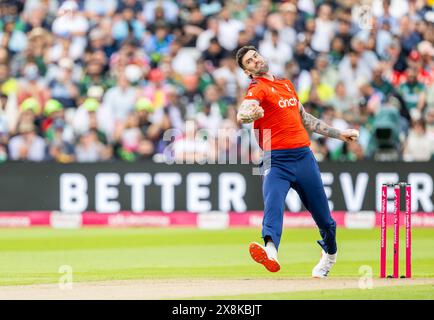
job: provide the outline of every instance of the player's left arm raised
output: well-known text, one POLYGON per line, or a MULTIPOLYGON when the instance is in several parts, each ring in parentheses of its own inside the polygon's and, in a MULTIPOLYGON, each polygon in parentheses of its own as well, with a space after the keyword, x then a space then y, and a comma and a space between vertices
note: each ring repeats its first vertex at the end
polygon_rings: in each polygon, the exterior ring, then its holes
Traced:
POLYGON ((352 129, 340 130, 332 127, 328 125, 323 121, 306 112, 302 104, 299 102, 299 109, 301 116, 303 124, 307 130, 329 137, 342 140, 346 142, 355 141, 359 138, 359 134, 358 130, 352 129))

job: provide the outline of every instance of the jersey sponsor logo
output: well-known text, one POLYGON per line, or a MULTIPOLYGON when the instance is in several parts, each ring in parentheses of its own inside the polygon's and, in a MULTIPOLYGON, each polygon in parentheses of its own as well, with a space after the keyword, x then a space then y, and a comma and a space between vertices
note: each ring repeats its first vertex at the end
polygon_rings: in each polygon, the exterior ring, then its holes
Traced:
POLYGON ((292 91, 288 85, 286 84, 284 84, 288 91, 291 92, 292 92, 292 91))
POLYGON ((263 175, 266 176, 269 174, 271 169, 269 168, 268 168, 264 171, 263 175))
POLYGON ((289 99, 285 99, 281 97, 278 103, 280 108, 291 107, 296 106, 297 104, 297 99, 293 97, 289 99))

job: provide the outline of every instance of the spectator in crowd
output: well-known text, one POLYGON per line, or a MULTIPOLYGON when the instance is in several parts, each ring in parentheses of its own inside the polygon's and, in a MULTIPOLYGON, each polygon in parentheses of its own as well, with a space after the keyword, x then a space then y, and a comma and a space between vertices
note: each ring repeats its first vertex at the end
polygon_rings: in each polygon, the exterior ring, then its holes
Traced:
POLYGON ((280 39, 285 43, 291 48, 295 47, 297 33, 296 29, 297 11, 297 6, 290 2, 283 2, 279 7, 279 11, 282 15, 283 25, 279 32, 280 39))
POLYGON ((224 49, 231 51, 235 49, 237 44, 238 34, 244 27, 242 22, 231 17, 231 13, 227 7, 223 7, 219 15, 218 40, 224 49))
POLYGON ((286 42, 282 41, 277 30, 271 30, 271 36, 260 43, 259 47, 259 51, 264 58, 268 61, 269 65, 270 71, 277 76, 283 77, 285 70, 285 66, 288 61, 292 59, 292 50, 290 46, 286 42))
POLYGON ((184 123, 182 122, 178 104, 177 105, 178 99, 176 92, 172 88, 168 92, 168 103, 162 108, 155 110, 150 100, 146 98, 138 98, 135 108, 138 119, 138 123, 143 137, 139 147, 142 156, 150 156, 153 151, 156 154, 162 154, 165 148, 171 142, 165 139, 165 134, 171 130, 180 133, 184 130, 184 123))
POLYGON ((382 64, 377 64, 372 73, 372 77, 371 86, 376 90, 382 93, 385 98, 387 98, 395 92, 395 90, 391 83, 383 76, 384 68, 382 64))
MULTIPOLYGON (((341 130, 344 130, 348 128, 348 123, 343 119, 341 119, 336 117, 336 113, 334 109, 328 105, 323 108, 323 110, 321 118, 324 122, 331 126, 332 126, 341 130)), ((344 143, 342 141, 334 139, 329 139, 327 138, 325 142, 326 146, 330 153, 334 153, 341 149, 344 143)))
POLYGON ((12 135, 18 133, 18 127, 21 122, 32 122, 35 126, 35 130, 38 134, 42 134, 42 123, 43 119, 42 112, 43 107, 36 98, 30 97, 22 102, 19 106, 19 111, 18 116, 15 122, 15 127, 10 130, 12 135))
POLYGON ((147 1, 144 5, 143 12, 144 20, 151 26, 150 30, 153 31, 155 30, 151 27, 159 21, 165 22, 169 24, 176 24, 178 16, 179 10, 178 4, 173 1, 169 0, 153 0, 147 1))
POLYGON ((6 48, 11 52, 16 54, 22 51, 27 47, 28 41, 25 33, 21 30, 19 25, 12 19, 7 18, 3 20, 4 24, 2 29, 3 29, 0 33, 0 43, 1 47, 6 48))
MULTIPOLYGON (((172 85, 167 87, 166 95, 167 99, 165 106, 162 108, 156 109, 152 106, 153 117, 153 121, 157 124, 159 129, 152 129, 153 134, 151 136, 155 143, 158 143, 158 139, 160 139, 164 132, 164 131, 172 128, 176 130, 183 131, 184 129, 184 117, 183 113, 185 108, 183 108, 180 99, 178 89, 172 85)), ((138 99, 137 104, 140 103, 138 99)))
MULTIPOLYGON (((424 120, 425 120, 426 127, 426 131, 431 145, 434 145, 434 107, 429 107, 426 112, 424 120)), ((434 156, 434 150, 432 155, 434 156)))
POLYGON ((408 69, 412 69, 416 71, 416 76, 418 81, 427 86, 428 86, 432 83, 432 79, 433 75, 431 70, 429 68, 425 69, 424 66, 424 61, 422 60, 422 56, 420 52, 416 50, 412 50, 407 59, 407 64, 408 68, 400 75, 400 84, 401 84, 408 80, 408 69))
POLYGON ((302 104, 311 104, 312 108, 321 110, 325 105, 330 103, 334 97, 334 89, 329 83, 322 81, 319 72, 315 69, 310 70, 311 80, 311 84, 299 93, 299 99, 302 104))
POLYGON ((368 47, 369 41, 368 39, 365 39, 363 34, 359 34, 359 36, 356 35, 356 36, 352 38, 351 43, 351 49, 353 49, 358 55, 364 66, 365 65, 368 69, 369 67, 369 71, 371 74, 375 67, 376 67, 378 63, 378 59, 376 54, 368 47))
POLYGON ((174 160, 177 163, 204 163, 208 160, 215 160, 215 147, 214 143, 210 145, 207 141, 208 136, 204 135, 204 131, 198 131, 198 127, 196 121, 190 120, 187 124, 185 133, 181 136, 177 137, 173 143, 172 147, 174 160))
MULTIPOLYGON (((143 136, 140 125, 140 121, 139 117, 135 112, 131 112, 126 119, 122 124, 122 126, 118 126, 114 135, 114 140, 117 145, 116 151, 119 158, 123 160, 129 161, 133 161, 140 157, 144 157, 151 156, 153 152, 153 146, 151 142, 143 136)), ((139 103, 138 108, 142 107, 139 103)))
POLYGON ((353 98, 357 98, 359 93, 357 83, 360 79, 364 79, 371 80, 372 76, 369 66, 367 65, 361 57, 359 52, 352 48, 349 53, 345 55, 339 66, 340 79, 345 83, 346 89, 348 95, 353 98))
POLYGON ((366 79, 360 78, 357 83, 359 94, 360 92, 360 100, 365 101, 367 110, 370 114, 375 116, 379 111, 382 105, 382 102, 387 101, 382 93, 382 92, 375 90, 371 83, 366 79))
POLYGON ((330 100, 330 104, 334 109, 335 110, 338 117, 341 118, 347 113, 353 111, 354 107, 354 100, 349 97, 346 93, 346 89, 344 83, 340 80, 336 85, 334 89, 334 97, 330 100))
MULTIPOLYGON (((201 52, 203 52, 208 49, 210 45, 213 38, 217 38, 219 30, 219 21, 217 18, 211 17, 207 19, 207 26, 205 30, 199 34, 196 43, 196 48, 201 52)), ((218 39, 217 42, 218 44, 218 39)))
POLYGON ((379 29, 376 36, 376 51, 381 60, 386 60, 388 56, 387 51, 387 49, 391 44, 393 40, 393 35, 391 31, 391 26, 389 20, 385 20, 379 27, 379 29))
MULTIPOLYGON (((214 84, 215 81, 212 75, 212 70, 213 72, 214 68, 209 62, 205 62, 203 59, 199 59, 197 63, 197 72, 196 72, 199 77, 199 90, 202 95, 203 95, 205 90, 209 85, 214 84)), ((246 78, 243 75, 244 79, 246 78)))
POLYGON ((404 83, 399 86, 399 91, 403 98, 405 102, 407 108, 413 120, 418 120, 421 118, 423 110, 425 106, 426 100, 425 88, 424 84, 417 80, 417 71, 413 69, 407 69, 407 75, 408 79, 404 83))
POLYGON ((86 35, 89 29, 89 22, 85 15, 85 13, 79 10, 78 4, 72 0, 68 0, 63 2, 59 9, 58 14, 52 25, 52 30, 53 34, 65 40, 65 44, 70 42, 70 47, 74 49, 74 56, 69 57, 75 60, 83 54, 87 40, 86 39, 86 35))
POLYGON ((196 58, 192 56, 191 51, 185 50, 182 46, 180 40, 175 39, 171 44, 169 53, 171 57, 171 64, 174 71, 176 73, 180 76, 187 76, 195 73, 197 69, 196 58))
POLYGON ((77 162, 94 162, 105 161, 111 158, 112 154, 110 148, 106 146, 98 140, 98 135, 96 130, 90 130, 81 134, 78 139, 78 142, 75 148, 75 154, 77 162))
POLYGON ((104 16, 108 16, 110 17, 114 15, 115 11, 117 8, 117 2, 119 1, 113 0, 84 0, 84 11, 87 18, 91 20, 96 20, 97 22, 99 18, 104 16))
POLYGON ((335 33, 335 23, 332 18, 332 9, 328 2, 320 5, 318 12, 317 18, 315 20, 315 31, 313 35, 312 42, 312 49, 318 52, 327 53, 330 49, 330 44, 333 37, 335 33))
POLYGON ((353 36, 352 31, 351 21, 346 20, 342 18, 338 21, 336 36, 331 40, 330 45, 330 54, 334 54, 338 53, 342 55, 341 56, 349 51, 351 45, 351 41, 353 36), (339 44, 335 43, 335 40, 337 40, 339 44), (339 48, 339 45, 340 45, 341 48, 339 48))
MULTIPOLYGON (((216 154, 216 160, 220 163, 236 163, 239 156, 238 145, 237 128, 234 122, 229 119, 225 119, 220 123, 220 127, 218 129, 218 135, 214 136, 214 144, 215 150, 212 152, 216 154)), ((213 146, 211 144, 211 149, 213 146)))
POLYGON ((203 96, 199 90, 199 79, 197 75, 193 74, 194 75, 185 76, 183 83, 184 90, 180 102, 184 106, 185 110, 185 117, 188 121, 188 119, 194 119, 197 111, 203 103, 203 96))
POLYGON ((325 138, 321 137, 319 137, 319 138, 311 140, 311 145, 310 147, 317 161, 325 161, 329 159, 330 157, 328 147, 327 149, 325 138))
POLYGON ((102 51, 105 55, 105 62, 116 49, 115 47, 116 45, 112 36, 111 33, 107 32, 101 27, 96 27, 91 30, 89 34, 89 40, 85 52, 84 62, 87 63, 92 59, 92 54, 98 51, 102 51))
POLYGON ((346 144, 342 145, 342 148, 336 150, 336 152, 331 156, 331 160, 340 161, 356 161, 363 160, 365 156, 364 154, 363 147, 357 142, 353 142, 346 144))
POLYGON ((131 9, 134 13, 137 20, 144 20, 143 13, 142 14, 143 8, 143 1, 137 0, 120 0, 122 1, 117 1, 118 3, 117 12, 123 12, 125 8, 127 8, 131 9))
POLYGON ((111 88, 106 92, 104 96, 103 103, 107 108, 111 110, 112 114, 114 115, 115 121, 121 121, 125 120, 128 114, 133 110, 135 101, 137 96, 137 88, 132 84, 132 79, 128 79, 128 75, 125 70, 119 73, 117 80, 117 85, 111 88))
POLYGON ((24 24, 24 30, 26 33, 31 32, 35 29, 41 28, 46 30, 46 31, 50 30, 50 24, 52 23, 55 12, 58 8, 58 4, 57 1, 38 1, 25 1, 24 8, 22 16, 22 21, 24 24))
POLYGON ((5 94, 1 93, 0 94, 0 163, 2 163, 7 160, 7 145, 9 138, 10 126, 8 117, 6 113, 6 107, 8 98, 5 94))
POLYGON ((112 36, 115 41, 119 46, 122 42, 128 39, 129 40, 140 42, 142 41, 143 35, 145 29, 142 21, 138 19, 135 15, 132 7, 126 6, 121 7, 119 10, 118 16, 122 18, 117 20, 114 24, 112 28, 112 36))
POLYGON ((38 71, 38 76, 45 76, 48 68, 46 61, 46 54, 48 50, 50 43, 50 36, 48 32, 42 28, 38 27, 30 31, 28 35, 28 46, 23 50, 19 53, 15 54, 10 62, 11 73, 20 74, 24 66, 28 62, 33 62, 37 65, 38 71))
POLYGON ((91 86, 97 86, 102 87, 104 91, 109 89, 114 83, 113 79, 108 75, 104 71, 104 65, 96 59, 92 60, 92 58, 86 65, 84 71, 83 76, 80 80, 78 85, 79 87, 79 91, 81 96, 86 96, 87 92, 91 86))
POLYGON ((219 67, 221 63, 221 61, 228 53, 220 44, 217 38, 213 38, 209 40, 209 44, 208 48, 204 50, 202 54, 202 58, 205 62, 209 62, 212 66, 213 70, 219 67))
POLYGON ((421 55, 421 68, 427 72, 428 74, 428 79, 427 85, 432 85, 434 82, 434 59, 433 61, 434 53, 434 48, 432 43, 426 40, 423 40, 425 41, 420 42, 417 47, 421 55))
POLYGON ((223 98, 227 103, 232 104, 236 103, 237 93, 239 88, 238 77, 238 67, 234 57, 230 55, 226 55, 222 61, 220 68, 216 69, 212 74, 216 84, 219 88, 223 94, 223 98))
POLYGON ((338 37, 334 37, 331 44, 331 49, 328 55, 330 62, 331 66, 337 67, 343 58, 345 54, 346 50, 344 45, 345 41, 338 37))
POLYGON ((207 25, 206 20, 199 7, 200 6, 192 6, 188 9, 188 13, 185 18, 185 22, 183 23, 182 34, 180 39, 184 47, 191 48, 196 48, 197 44, 197 39, 200 34, 206 29, 207 25))
POLYGON ((238 35, 238 42, 236 50, 234 50, 234 52, 241 48, 242 46, 247 45, 254 45, 255 47, 259 47, 259 44, 262 39, 262 37, 258 32, 257 26, 254 23, 253 19, 249 17, 245 21, 245 25, 244 29, 241 30, 238 35))
POLYGON ((220 95, 218 86, 211 85, 206 88, 205 94, 205 99, 201 109, 196 116, 196 120, 200 129, 205 129, 214 137, 216 137, 218 133, 218 130, 223 119, 226 117, 227 105, 224 101, 220 99, 220 95))
POLYGON ((52 125, 52 134, 51 139, 48 139, 49 143, 48 148, 49 156, 55 161, 61 163, 70 163, 75 161, 74 145, 66 140, 65 141, 64 135, 65 137, 64 131, 66 123, 63 119, 55 119, 52 125))
POLYGON ((301 71, 302 70, 310 71, 311 68, 313 68, 315 55, 314 53, 308 45, 308 42, 306 38, 302 35, 301 34, 298 38, 296 43, 294 55, 294 59, 298 65, 301 71))
POLYGON ((12 94, 8 95, 0 91, 0 119, 1 125, 4 131, 3 133, 7 136, 15 130, 19 115, 19 110, 17 106, 16 100, 16 96, 12 94))
POLYGON ((399 35, 404 53, 408 55, 417 45, 421 40, 420 35, 416 32, 415 27, 415 23, 407 16, 403 16, 400 20, 400 29, 399 35))
POLYGON ((144 48, 147 54, 151 59, 152 66, 156 67, 161 60, 162 56, 168 54, 171 43, 175 37, 169 33, 168 27, 164 24, 158 24, 156 27, 155 34, 151 34, 144 44, 144 48))
POLYGON ((89 130, 89 118, 97 111, 100 106, 100 102, 93 98, 87 98, 77 109, 73 114, 71 114, 74 131, 77 136, 89 130))
POLYGON ((424 120, 420 119, 421 120, 414 121, 412 125, 407 139, 405 144, 404 151, 404 161, 426 161, 430 160, 432 155, 434 152, 434 146, 430 140, 428 134, 427 134, 424 120))
POLYGON ((388 58, 384 61, 387 65, 387 70, 391 73, 390 78, 391 83, 395 86, 399 86, 402 81, 401 79, 404 72, 407 69, 408 65, 407 61, 414 58, 414 56, 406 56, 401 46, 398 38, 394 38, 394 39, 388 48, 388 58))
POLYGON ((76 99, 78 96, 78 87, 73 78, 73 61, 67 58, 64 58, 59 61, 59 68, 57 72, 56 78, 51 81, 48 85, 51 93, 51 97, 57 100, 66 108, 76 108, 76 99))
POLYGON ((16 78, 12 77, 10 77, 10 72, 9 74, 10 69, 7 63, 4 63, 0 64, 0 92, 6 95, 12 95, 10 94, 16 95, 18 91, 18 82, 16 78))
POLYGON ((141 92, 139 90, 139 95, 148 98, 152 104, 154 109, 158 109, 163 107, 167 103, 167 98, 166 93, 168 88, 168 84, 166 84, 164 73, 159 69, 156 68, 151 70, 148 75, 149 81, 147 86, 145 86, 141 92))
POLYGON ((19 104, 28 98, 32 97, 38 100, 40 105, 45 105, 45 102, 49 99, 50 93, 49 89, 44 82, 39 76, 37 67, 35 63, 30 62, 25 65, 23 72, 23 77, 18 79, 18 85, 17 98, 19 104))
POLYGON ((382 7, 380 12, 381 12, 378 18, 378 23, 380 27, 386 23, 390 25, 391 31, 396 35, 399 31, 399 24, 398 17, 391 12, 391 0, 385 0, 383 1, 382 2, 382 7))
POLYGON ((34 161, 43 161, 46 157, 46 144, 43 138, 37 135, 35 126, 32 122, 28 121, 22 121, 18 127, 18 134, 10 139, 8 147, 11 160, 34 161))
POLYGON ((330 86, 335 87, 337 84, 339 80, 339 73, 336 66, 330 64, 329 61, 329 56, 325 54, 321 54, 319 55, 318 55, 315 61, 315 67, 316 69, 319 73, 320 79, 322 83, 326 83, 330 86))

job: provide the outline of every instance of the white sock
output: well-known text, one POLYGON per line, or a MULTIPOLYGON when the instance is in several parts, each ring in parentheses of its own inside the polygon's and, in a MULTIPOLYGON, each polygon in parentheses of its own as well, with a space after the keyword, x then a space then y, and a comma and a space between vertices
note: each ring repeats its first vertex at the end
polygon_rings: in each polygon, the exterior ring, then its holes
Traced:
POLYGON ((266 245, 266 249, 268 257, 270 258, 277 259, 277 250, 273 242, 272 241, 268 241, 266 245))
POLYGON ((328 260, 331 261, 336 262, 337 258, 337 252, 334 254, 326 254, 328 260))

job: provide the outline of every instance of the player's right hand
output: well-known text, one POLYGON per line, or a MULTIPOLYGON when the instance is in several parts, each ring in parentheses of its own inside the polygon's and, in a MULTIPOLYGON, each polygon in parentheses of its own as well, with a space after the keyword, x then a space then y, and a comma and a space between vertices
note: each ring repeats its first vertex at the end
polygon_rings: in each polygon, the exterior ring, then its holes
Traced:
POLYGON ((264 115, 264 111, 262 107, 258 105, 257 105, 253 107, 252 114, 252 118, 253 116, 254 120, 256 120, 263 117, 264 115))
POLYGON ((248 109, 246 109, 241 112, 238 113, 238 118, 240 122, 245 123, 249 123, 261 118, 264 116, 264 112, 263 108, 258 105, 253 105, 248 109))

